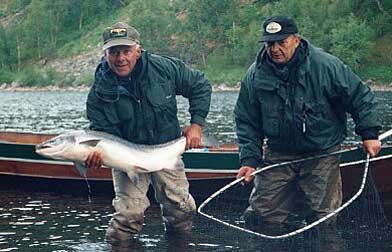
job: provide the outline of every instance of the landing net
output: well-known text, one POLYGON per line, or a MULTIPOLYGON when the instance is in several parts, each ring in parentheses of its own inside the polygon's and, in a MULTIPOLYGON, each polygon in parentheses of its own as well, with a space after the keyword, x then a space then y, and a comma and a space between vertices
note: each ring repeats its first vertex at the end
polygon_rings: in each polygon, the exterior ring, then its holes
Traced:
MULTIPOLYGON (((392 236, 391 229, 386 213, 383 205, 373 176, 381 166, 392 169, 391 163, 392 155, 387 154, 372 159, 368 157, 341 163, 341 171, 343 178, 344 199, 341 207, 324 217, 310 223, 302 222, 289 227, 275 226, 266 226, 245 222, 243 214, 245 210, 249 205, 248 200, 253 187, 251 183, 242 186, 243 178, 235 180, 212 195, 199 206, 198 212, 216 223, 213 227, 213 234, 233 232, 237 232, 237 237, 241 236, 248 249, 264 248, 270 251, 354 251, 362 252, 369 251, 389 251, 392 236), (336 219, 335 225, 329 225, 331 219, 336 219), (346 178, 350 180, 345 182, 346 178)), ((304 159, 281 163, 265 167, 256 171, 255 175, 265 171, 286 165, 290 163, 299 163, 309 161, 308 157, 304 159)), ((360 147, 357 147, 336 152, 331 154, 338 155, 344 153, 361 152, 360 147)), ((377 179, 380 180, 380 174, 375 174, 377 179)), ((321 155, 310 159, 326 157, 321 155)), ((388 210, 392 211, 391 205, 388 210)), ((386 197, 389 195, 380 195, 386 197)))

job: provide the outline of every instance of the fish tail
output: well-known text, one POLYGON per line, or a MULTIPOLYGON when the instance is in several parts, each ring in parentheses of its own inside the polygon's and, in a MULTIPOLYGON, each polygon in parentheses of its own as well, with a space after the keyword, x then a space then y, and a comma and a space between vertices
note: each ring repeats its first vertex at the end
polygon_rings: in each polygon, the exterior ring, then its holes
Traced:
POLYGON ((77 162, 74 162, 74 165, 79 172, 83 177, 86 177, 87 172, 87 168, 85 164, 77 162))

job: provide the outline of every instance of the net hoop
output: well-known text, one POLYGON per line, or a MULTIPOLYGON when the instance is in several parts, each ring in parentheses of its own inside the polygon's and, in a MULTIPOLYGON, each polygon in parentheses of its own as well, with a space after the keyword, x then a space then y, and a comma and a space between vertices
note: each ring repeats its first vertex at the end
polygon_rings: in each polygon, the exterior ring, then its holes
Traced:
MULTIPOLYGON (((214 193, 209 197, 199 206, 197 210, 199 214, 210 219, 227 226, 252 234, 261 237, 269 239, 281 239, 288 238, 301 233, 314 227, 324 222, 337 214, 347 207, 359 197, 365 188, 366 180, 369 168, 369 162, 377 160, 381 157, 371 159, 368 153, 365 160, 359 161, 359 163, 365 163, 365 167, 364 172, 362 178, 361 185, 355 195, 337 209, 316 221, 313 222, 304 227, 295 230, 285 234, 275 236, 263 234, 228 223, 217 218, 204 212, 203 213, 203 209, 209 202, 228 189, 241 182, 246 178, 242 177, 233 181, 214 193)), ((253 176, 261 172, 265 171, 281 166, 285 165, 298 163, 331 156, 338 155, 342 153, 356 150, 362 147, 360 146, 356 146, 354 147, 330 153, 289 161, 279 163, 267 166, 257 170, 252 173, 253 176)), ((392 135, 392 128, 379 136, 380 141, 385 139, 392 135)), ((340 167, 347 165, 348 164, 341 164, 340 167)), ((384 157, 391 157, 392 155, 388 155, 384 157)))

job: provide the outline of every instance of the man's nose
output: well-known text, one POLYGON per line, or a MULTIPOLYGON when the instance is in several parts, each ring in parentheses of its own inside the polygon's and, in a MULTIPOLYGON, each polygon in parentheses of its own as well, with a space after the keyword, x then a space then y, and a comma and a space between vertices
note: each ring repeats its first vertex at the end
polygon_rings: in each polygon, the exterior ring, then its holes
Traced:
POLYGON ((279 47, 279 43, 275 41, 276 42, 271 42, 269 46, 271 50, 277 50, 279 47))
POLYGON ((117 52, 116 57, 117 60, 124 60, 126 55, 125 53, 120 51, 121 52, 117 52))

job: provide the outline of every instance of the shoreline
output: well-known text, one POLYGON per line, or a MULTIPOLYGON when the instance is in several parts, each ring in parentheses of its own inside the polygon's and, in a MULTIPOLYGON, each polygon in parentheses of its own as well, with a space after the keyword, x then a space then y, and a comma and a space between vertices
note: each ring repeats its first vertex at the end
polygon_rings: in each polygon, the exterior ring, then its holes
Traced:
MULTIPOLYGON (((0 91, 9 92, 39 92, 50 91, 48 92, 54 91, 52 92, 58 91, 62 92, 63 91, 89 91, 91 86, 87 85, 75 86, 71 86, 67 87, 59 86, 54 85, 41 87, 33 86, 34 87, 15 86, 7 84, 2 84, 4 85, 0 86, 0 91)), ((238 92, 240 89, 239 83, 238 85, 230 85, 221 84, 217 85, 213 85, 212 87, 212 91, 215 92, 238 92)))
MULTIPOLYGON (((0 91, 11 92, 28 92, 59 91, 89 91, 91 85, 70 86, 68 87, 52 85, 48 86, 40 87, 35 86, 31 87, 26 87, 17 85, 9 84, 2 84, 0 87, 0 91)), ((238 92, 240 89, 240 83, 233 85, 229 85, 225 83, 221 83, 223 84, 218 84, 212 85, 212 92, 238 92)), ((374 91, 391 92, 392 90, 392 83, 382 83, 382 84, 369 80, 364 82, 372 89, 370 90, 374 91)))

